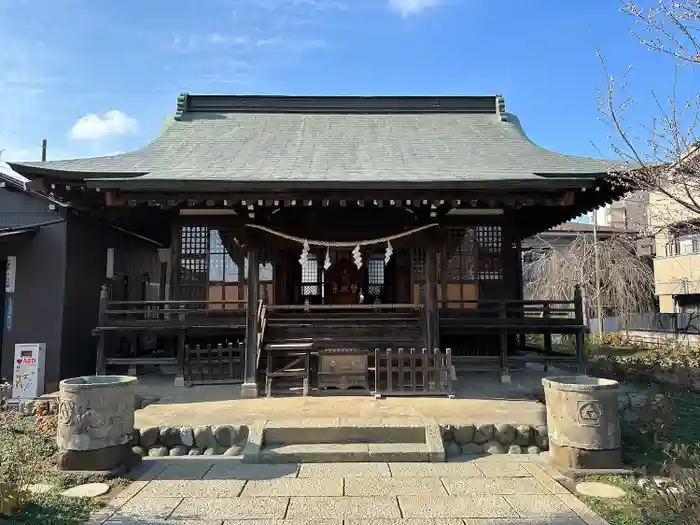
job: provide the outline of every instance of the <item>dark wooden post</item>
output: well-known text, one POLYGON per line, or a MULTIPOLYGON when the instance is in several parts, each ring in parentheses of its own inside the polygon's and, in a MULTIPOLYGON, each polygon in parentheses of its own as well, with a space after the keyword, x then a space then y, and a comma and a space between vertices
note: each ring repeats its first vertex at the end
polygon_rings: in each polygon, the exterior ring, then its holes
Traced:
POLYGON ((581 374, 586 372, 585 332, 587 328, 584 324, 582 293, 579 285, 576 285, 574 291, 574 301, 575 319, 578 326, 576 333, 576 340, 575 344, 576 356, 581 374))
POLYGON ((550 363, 550 359, 552 352, 552 334, 549 326, 550 324, 550 305, 548 302, 544 302, 543 307, 543 317, 545 325, 547 326, 546 331, 543 335, 544 353, 545 358, 544 365, 544 372, 548 371, 550 363))
POLYGON ((437 289, 437 245, 433 242, 429 242, 426 248, 425 259, 425 277, 426 281, 425 292, 425 300, 424 304, 426 323, 426 335, 428 350, 430 353, 437 346, 438 338, 436 322, 437 299, 436 295, 437 289))
POLYGON ((257 344, 258 322, 257 315, 259 296, 259 266, 258 247, 249 244, 248 249, 248 266, 247 289, 246 314, 246 333, 244 379, 241 392, 242 397, 257 397, 258 393, 257 384, 257 344))
MULTIPOLYGON (((101 330, 98 336, 98 340, 96 360, 96 375, 104 375, 106 372, 105 337, 105 331, 101 330)), ((101 288, 98 312, 98 328, 103 327, 106 316, 106 311, 108 306, 109 296, 109 289, 106 283, 101 288)))
POLYGON ((501 376, 501 381, 504 383, 510 383, 511 381, 508 363, 508 332, 506 326, 508 320, 507 301, 499 301, 499 321, 501 325, 500 334, 500 354, 501 376))

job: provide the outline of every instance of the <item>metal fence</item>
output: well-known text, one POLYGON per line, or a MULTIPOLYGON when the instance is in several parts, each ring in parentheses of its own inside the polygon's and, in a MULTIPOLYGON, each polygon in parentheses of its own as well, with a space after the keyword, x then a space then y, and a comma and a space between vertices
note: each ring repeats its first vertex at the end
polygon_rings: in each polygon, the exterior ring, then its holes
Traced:
MULTIPOLYGON (((696 313, 641 313, 633 314, 627 319, 620 317, 607 317, 603 319, 603 332, 615 332, 627 330, 655 332, 679 334, 700 334, 700 315, 696 313)), ((598 323, 597 318, 590 318, 589 323, 590 333, 598 333, 598 323)))

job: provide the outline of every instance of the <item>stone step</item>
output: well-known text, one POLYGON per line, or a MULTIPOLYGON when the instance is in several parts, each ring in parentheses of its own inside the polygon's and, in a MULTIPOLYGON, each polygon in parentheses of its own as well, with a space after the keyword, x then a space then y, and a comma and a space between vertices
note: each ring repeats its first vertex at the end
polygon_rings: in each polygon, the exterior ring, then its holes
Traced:
POLYGON ((425 461, 440 462, 445 460, 445 452, 440 428, 436 422, 430 419, 408 420, 393 420, 379 423, 373 422, 369 424, 361 419, 350 421, 311 419, 299 421, 259 421, 250 427, 248 440, 243 452, 243 461, 250 463, 327 462, 420 462, 425 461))
POLYGON ((423 443, 391 443, 379 444, 371 443, 367 444, 353 443, 317 443, 313 444, 273 445, 264 446, 258 457, 258 463, 295 463, 299 462, 308 463, 391 462, 429 462, 431 457, 429 447, 423 443))
POLYGON ((298 445, 318 443, 329 444, 359 444, 425 443, 425 427, 421 426, 402 425, 392 426, 373 426, 347 425, 308 427, 292 427, 280 425, 270 422, 264 432, 264 441, 266 445, 298 445))

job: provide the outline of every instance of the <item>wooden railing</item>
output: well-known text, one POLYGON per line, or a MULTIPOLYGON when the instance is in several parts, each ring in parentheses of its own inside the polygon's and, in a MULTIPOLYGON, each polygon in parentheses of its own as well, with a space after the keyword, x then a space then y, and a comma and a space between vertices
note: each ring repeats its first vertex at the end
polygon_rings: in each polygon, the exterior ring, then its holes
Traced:
POLYGON ((447 300, 438 302, 441 319, 459 318, 463 323, 474 323, 483 322, 493 324, 509 324, 518 323, 520 319, 525 323, 531 323, 536 320, 549 321, 556 323, 583 324, 583 320, 575 301, 557 301, 517 300, 447 300))
POLYGON ((96 368, 97 374, 104 374, 108 364, 133 366, 145 364, 157 364, 178 365, 183 372, 186 358, 185 343, 185 333, 190 329, 245 330, 245 300, 178 300, 156 301, 114 301, 109 299, 108 287, 103 285, 100 296, 98 322, 92 333, 98 337, 96 368), (144 333, 177 335, 177 343, 176 356, 166 357, 138 356, 138 333, 144 333), (127 340, 131 348, 128 357, 107 356, 106 340, 108 333, 123 337, 120 341, 127 340))
POLYGON ((139 325, 153 326, 159 324, 178 325, 201 321, 207 319, 217 319, 242 316, 245 314, 245 301, 241 300, 187 301, 178 300, 160 301, 112 301, 106 300, 101 311, 102 316, 99 323, 101 327, 121 327, 133 325, 135 328, 139 325))
POLYGON ((423 305, 408 304, 406 303, 375 303, 373 304, 352 304, 346 305, 328 304, 312 305, 314 304, 291 305, 268 305, 268 310, 272 312, 280 312, 284 311, 295 312, 341 311, 346 310, 351 310, 371 312, 390 311, 418 311, 423 309, 423 305))

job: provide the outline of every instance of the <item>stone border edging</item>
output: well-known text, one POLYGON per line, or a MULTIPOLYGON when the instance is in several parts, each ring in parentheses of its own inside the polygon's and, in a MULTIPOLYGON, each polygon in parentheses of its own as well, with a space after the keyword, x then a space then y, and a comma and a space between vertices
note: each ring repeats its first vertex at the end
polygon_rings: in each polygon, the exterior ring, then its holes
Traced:
POLYGON ((548 431, 546 425, 487 424, 460 424, 458 425, 441 425, 446 457, 456 457, 461 455, 490 454, 538 454, 549 449, 548 431))
POLYGON ((219 425, 215 426, 179 427, 148 427, 137 430, 132 435, 131 443, 133 452, 142 457, 216 456, 235 456, 240 455, 248 438, 249 428, 245 425, 219 425))

